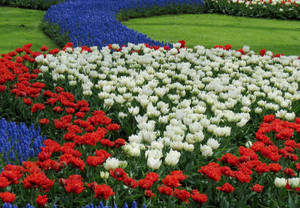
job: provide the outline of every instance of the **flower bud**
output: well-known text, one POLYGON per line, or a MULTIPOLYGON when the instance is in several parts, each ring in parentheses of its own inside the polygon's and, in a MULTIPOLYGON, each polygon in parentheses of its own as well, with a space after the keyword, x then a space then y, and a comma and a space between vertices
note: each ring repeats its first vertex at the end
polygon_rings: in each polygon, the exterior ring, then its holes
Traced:
POLYGON ((287 183, 287 180, 284 178, 280 178, 276 177, 274 183, 277 188, 285 187, 287 183))
POLYGON ((103 179, 108 179, 109 177, 109 172, 105 171, 100 171, 100 177, 103 179))

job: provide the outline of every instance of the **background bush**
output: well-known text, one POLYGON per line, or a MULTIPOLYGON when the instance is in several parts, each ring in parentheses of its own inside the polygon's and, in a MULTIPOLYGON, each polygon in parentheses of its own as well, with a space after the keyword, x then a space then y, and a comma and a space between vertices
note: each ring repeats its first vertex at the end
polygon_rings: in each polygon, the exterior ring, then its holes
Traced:
POLYGON ((42 10, 46 10, 51 6, 58 3, 65 1, 63 0, 0 0, 0 5, 7 6, 19 7, 24 8, 37 9, 42 10))

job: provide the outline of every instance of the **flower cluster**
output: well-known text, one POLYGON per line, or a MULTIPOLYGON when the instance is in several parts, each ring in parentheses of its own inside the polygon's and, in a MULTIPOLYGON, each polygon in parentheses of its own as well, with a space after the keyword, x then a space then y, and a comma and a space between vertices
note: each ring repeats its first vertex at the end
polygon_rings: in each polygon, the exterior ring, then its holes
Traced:
MULTIPOLYGON (((282 173, 287 177, 293 177, 287 179, 283 177, 276 177, 274 183, 277 188, 284 187, 289 190, 300 191, 300 178, 296 177, 300 167, 298 155, 300 148, 300 143, 298 143, 292 138, 294 133, 299 134, 300 132, 300 119, 296 118, 295 123, 279 120, 281 119, 275 119, 275 115, 268 115, 264 117, 264 121, 260 126, 256 134, 256 142, 246 145, 249 147, 241 146, 239 148, 239 157, 228 152, 219 159, 224 165, 212 162, 205 166, 202 166, 198 171, 203 175, 216 181, 220 181, 221 177, 223 176, 236 179, 241 183, 249 183, 252 181, 252 177, 261 177, 262 174, 270 172, 274 173, 278 175, 282 173), (276 137, 272 141, 271 137, 266 135, 273 131, 276 137)), ((233 192, 234 188, 231 184, 226 182, 221 187, 217 187, 217 190, 229 193, 233 192)), ((255 192, 262 192, 264 186, 259 184, 255 184, 250 189, 255 192)))
MULTIPOLYGON (((42 49, 43 53, 32 52, 29 45, 3 56, 0 60, 2 71, 10 72, 9 77, 1 82, 4 87, 0 95, 19 105, 24 118, 31 117, 34 122, 39 123, 43 132, 48 134, 35 161, 23 161, 21 165, 6 165, 0 175, 0 197, 3 203, 13 202, 24 207, 29 201, 35 201, 36 205, 43 207, 61 206, 72 207, 80 207, 87 204, 87 200, 93 206, 101 200, 107 200, 107 204, 116 203, 123 204, 125 200, 116 198, 121 195, 130 195, 132 201, 143 198, 142 204, 151 201, 152 206, 163 207, 169 201, 172 207, 202 204, 221 204, 226 196, 238 197, 239 204, 256 203, 270 194, 265 192, 275 187, 284 187, 277 195, 289 191, 289 204, 299 191, 299 144, 300 120, 294 116, 299 102, 299 57, 287 57, 262 50, 257 56, 246 47, 237 51, 230 50, 230 46, 217 46, 213 49, 206 49, 200 46, 193 49, 185 49, 185 41, 181 41, 172 48, 151 47, 143 44, 120 48, 112 44, 100 51, 95 47, 72 48, 69 43, 62 51, 42 49), (76 88, 69 85, 69 69, 74 69, 77 84, 76 88), (261 123, 255 134, 247 134, 242 131, 247 130, 251 123, 261 123), (92 83, 91 94, 82 96, 83 88, 80 84, 92 83), (240 135, 244 135, 248 141, 246 145, 237 148, 233 142, 240 142, 240 135), (59 82, 53 78, 53 74, 63 77, 59 82), (263 117, 259 115, 271 112, 275 113, 263 117), (217 154, 219 158, 215 161, 212 154, 217 154), (63 197, 68 200, 57 200, 57 197, 63 197), (94 77, 90 76, 92 71, 98 75, 94 77), (63 69, 64 73, 54 71, 63 69), (164 123, 160 117, 166 117, 164 123), (124 65, 117 65, 123 60, 124 65), (247 198, 250 194, 254 199, 247 198)), ((279 197, 284 202, 288 200, 286 194, 279 197)), ((230 203, 237 205, 233 199, 230 203)))
POLYGON ((36 130, 32 124, 29 128, 23 123, 17 125, 15 122, 7 122, 3 117, 0 121, 0 151, 3 155, 3 160, 7 162, 7 163, 11 163, 15 164, 16 163, 21 164, 22 162, 27 160, 38 155, 40 151, 40 147, 43 147, 42 143, 45 138, 40 137, 40 130, 38 127, 36 130))
POLYGON ((300 59, 295 56, 285 56, 262 50, 258 56, 246 46, 239 50, 230 50, 231 46, 217 46, 213 49, 207 49, 201 46, 197 46, 193 48, 185 48, 185 41, 174 44, 172 49, 166 47, 157 48, 144 44, 128 44, 128 47, 121 47, 116 44, 110 45, 99 50, 95 47, 91 48, 92 52, 82 52, 82 49, 69 47, 55 55, 40 56, 36 57, 42 78, 57 83, 62 82, 66 83, 68 89, 79 91, 89 100, 98 99, 97 103, 102 105, 104 109, 122 109, 115 118, 122 124, 135 121, 127 142, 123 149, 125 153, 134 157, 141 157, 141 152, 145 150, 145 157, 149 168, 158 169, 165 158, 164 164, 171 166, 178 164, 182 151, 194 152, 196 143, 201 142, 200 150, 204 157, 212 156, 222 143, 223 139, 232 135, 232 126, 244 127, 249 120, 270 112, 275 112, 276 116, 283 119, 292 120, 296 117, 291 106, 300 99, 299 87, 300 77, 300 59), (168 153, 163 153, 164 148, 169 149, 168 153))
MULTIPOLYGON (((80 194, 85 188, 83 178, 77 174, 51 179, 45 174, 52 171, 64 173, 70 164, 73 168, 77 168, 81 171, 85 171, 86 165, 99 165, 105 162, 111 155, 103 149, 96 149, 96 156, 89 156, 84 152, 77 150, 78 146, 88 145, 89 146, 95 146, 99 143, 103 147, 117 148, 125 144, 125 139, 119 138, 114 141, 104 138, 107 133, 119 130, 120 126, 107 117, 103 111, 97 110, 91 112, 89 108, 89 103, 84 100, 75 100, 75 96, 71 93, 67 92, 61 87, 57 87, 52 90, 45 90, 46 84, 35 80, 40 71, 36 69, 32 72, 22 63, 26 61, 35 62, 34 58, 41 54, 40 52, 34 52, 30 51, 31 43, 4 56, 1 60, 3 71, 8 71, 10 76, 1 82, 9 86, 9 92, 6 87, 2 92, 2 95, 13 97, 21 102, 31 115, 47 115, 47 118, 43 118, 38 120, 41 125, 50 125, 57 131, 63 131, 62 138, 57 141, 50 139, 42 140, 37 131, 32 127, 28 130, 23 124, 19 126, 20 131, 16 131, 16 123, 8 123, 4 120, 1 121, 2 133, 3 137, 12 137, 12 144, 17 148, 24 148, 33 146, 40 151, 36 161, 23 161, 21 166, 6 165, 1 173, 1 188, 6 188, 11 185, 24 184, 20 188, 31 189, 39 193, 44 192, 48 193, 55 183, 58 182, 63 186, 66 193, 80 194), (40 140, 23 140, 30 145, 21 147, 16 143, 21 136, 25 136, 29 135, 34 138, 40 137, 40 140), (31 55, 23 55, 26 59, 20 58, 23 52, 31 55), (16 79, 17 83, 10 83, 16 79)), ((97 198, 103 198, 106 200, 115 193, 112 190, 108 185, 102 186, 99 185, 95 191, 97 198)), ((16 198, 22 200, 18 195, 7 192, 1 192, 1 198, 3 202, 14 202, 16 198)), ((48 202, 48 194, 39 194, 36 198, 36 204, 40 206, 45 206, 52 201, 48 202)), ((118 161, 120 165, 127 166, 123 161, 118 161)), ((54 54, 56 49, 48 52, 54 54)), ((24 150, 25 154, 29 150, 24 150)), ((43 48, 44 52, 48 50, 43 48)))

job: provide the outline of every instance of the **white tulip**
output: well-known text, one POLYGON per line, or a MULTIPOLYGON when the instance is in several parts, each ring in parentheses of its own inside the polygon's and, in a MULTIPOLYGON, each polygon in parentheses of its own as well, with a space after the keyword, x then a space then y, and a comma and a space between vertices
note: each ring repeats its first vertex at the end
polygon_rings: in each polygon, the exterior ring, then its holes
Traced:
POLYGON ((247 141, 245 145, 247 148, 251 148, 252 144, 252 142, 251 141, 247 141))
POLYGON ((145 152, 145 156, 149 158, 149 157, 153 158, 158 159, 162 158, 163 155, 161 150, 157 149, 150 149, 152 150, 148 150, 145 152))
POLYGON ((220 145, 220 143, 216 140, 212 138, 209 138, 207 142, 208 147, 209 146, 214 150, 218 149, 218 148, 220 145))
POLYGON ((289 184, 292 188, 296 188, 299 187, 300 183, 300 178, 298 178, 294 177, 296 178, 289 178, 288 180, 289 184))
POLYGON ((193 152, 195 147, 194 146, 193 144, 184 143, 183 145, 183 149, 186 151, 191 152, 193 152))
POLYGON ((213 151, 211 147, 207 145, 201 145, 200 148, 202 155, 206 157, 211 156, 213 155, 213 151))
POLYGON ((161 159, 157 159, 150 157, 148 157, 147 162, 147 166, 152 169, 159 169, 159 166, 160 168, 162 162, 161 159))
POLYGON ((120 163, 121 162, 117 159, 112 157, 110 158, 108 158, 103 165, 106 170, 113 170, 119 167, 120 163))
POLYGON ((291 121, 295 119, 295 113, 293 112, 291 113, 287 113, 285 114, 285 118, 286 120, 291 121))
POLYGON ((107 98, 105 99, 104 100, 104 106, 110 108, 112 105, 113 107, 114 101, 112 98, 107 98))
POLYGON ((100 171, 100 177, 103 179, 108 179, 109 177, 109 172, 105 171, 100 171))
POLYGON ((169 153, 167 153, 165 160, 166 165, 173 166, 177 165, 177 164, 179 161, 181 155, 180 152, 172 150, 171 149, 169 153))
POLYGON ((274 183, 277 188, 285 187, 287 183, 287 180, 284 178, 280 178, 276 177, 274 183))
POLYGON ((44 60, 44 56, 42 55, 40 55, 36 57, 35 60, 37 63, 42 63, 44 60))

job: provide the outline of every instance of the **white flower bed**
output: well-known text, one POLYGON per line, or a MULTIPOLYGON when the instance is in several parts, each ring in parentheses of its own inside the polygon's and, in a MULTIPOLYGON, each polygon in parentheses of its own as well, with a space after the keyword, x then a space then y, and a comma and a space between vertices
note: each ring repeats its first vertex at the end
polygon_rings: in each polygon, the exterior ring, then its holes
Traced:
MULTIPOLYGON (((232 134, 231 130, 233 126, 243 127, 251 118, 271 112, 276 112, 276 116, 288 120, 293 120, 295 116, 291 109, 292 103, 300 100, 299 84, 300 80, 300 60, 294 56, 283 56, 274 59, 271 52, 267 52, 265 56, 260 56, 249 50, 249 47, 244 47, 245 55, 233 50, 213 49, 207 49, 202 46, 197 46, 193 48, 183 48, 178 51, 180 44, 174 44, 175 48, 167 51, 162 48, 157 50, 146 48, 143 44, 137 45, 130 44, 119 52, 113 52, 106 46, 99 51, 96 47, 92 47, 93 53, 81 52, 81 48, 68 49, 55 55, 40 56, 36 58, 43 76, 50 76, 53 81, 58 84, 64 79, 71 86, 81 87, 84 96, 97 96, 100 104, 108 109, 115 105, 120 110, 119 118, 126 120, 129 116, 134 117, 137 123, 136 133, 128 138, 129 142, 123 147, 124 152, 133 157, 141 156, 141 150, 145 150, 145 157, 150 168, 156 169, 160 167, 164 158, 164 164, 172 166, 177 165, 182 150, 193 152, 195 143, 201 142, 200 149, 204 157, 211 156, 225 138, 232 134), (131 53, 132 50, 140 50, 139 54, 135 52, 131 53)), ((113 45, 113 48, 118 49, 119 45, 113 45)))

